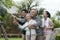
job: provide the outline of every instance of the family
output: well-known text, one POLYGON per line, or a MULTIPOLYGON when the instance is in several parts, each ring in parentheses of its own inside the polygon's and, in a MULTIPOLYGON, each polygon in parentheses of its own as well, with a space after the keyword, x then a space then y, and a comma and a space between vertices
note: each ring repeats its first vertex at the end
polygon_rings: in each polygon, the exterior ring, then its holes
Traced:
POLYGON ((43 18, 41 19, 38 15, 38 10, 36 9, 31 9, 30 13, 28 13, 28 10, 24 9, 21 11, 21 13, 18 19, 15 15, 14 20, 14 21, 18 26, 21 30, 22 35, 22 39, 25 40, 51 40, 51 35, 53 31, 52 28, 53 30, 54 25, 51 19, 50 18, 51 16, 49 12, 48 11, 44 11, 43 14, 43 18))

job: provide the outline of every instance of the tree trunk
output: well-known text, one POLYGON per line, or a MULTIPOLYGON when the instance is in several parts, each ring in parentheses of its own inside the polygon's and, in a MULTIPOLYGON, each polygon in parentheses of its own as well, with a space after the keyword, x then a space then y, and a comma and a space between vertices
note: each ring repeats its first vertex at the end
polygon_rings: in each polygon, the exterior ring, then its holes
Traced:
POLYGON ((1 26, 0 28, 0 39, 1 37, 1 26))
POLYGON ((2 24, 1 26, 3 33, 3 35, 5 39, 6 40, 8 40, 8 38, 6 34, 6 32, 2 24))

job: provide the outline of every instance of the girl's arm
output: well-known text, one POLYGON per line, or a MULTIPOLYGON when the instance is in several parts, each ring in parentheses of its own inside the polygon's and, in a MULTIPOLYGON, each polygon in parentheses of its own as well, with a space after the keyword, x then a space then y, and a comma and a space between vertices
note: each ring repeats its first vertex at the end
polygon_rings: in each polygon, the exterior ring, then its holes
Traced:
POLYGON ((28 25, 27 21, 23 26, 19 25, 19 28, 23 29, 28 26, 28 25))

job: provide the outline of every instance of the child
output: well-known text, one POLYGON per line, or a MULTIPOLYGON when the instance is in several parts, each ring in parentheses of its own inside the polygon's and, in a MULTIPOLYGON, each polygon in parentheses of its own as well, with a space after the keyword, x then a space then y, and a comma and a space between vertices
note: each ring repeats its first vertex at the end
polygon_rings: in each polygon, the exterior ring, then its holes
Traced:
POLYGON ((26 21, 27 21, 24 25, 19 28, 27 30, 26 31, 26 40, 35 40, 36 38, 36 33, 35 29, 29 29, 29 27, 27 26, 32 25, 36 25, 38 23, 34 20, 33 20, 30 14, 27 14, 26 17, 26 21))

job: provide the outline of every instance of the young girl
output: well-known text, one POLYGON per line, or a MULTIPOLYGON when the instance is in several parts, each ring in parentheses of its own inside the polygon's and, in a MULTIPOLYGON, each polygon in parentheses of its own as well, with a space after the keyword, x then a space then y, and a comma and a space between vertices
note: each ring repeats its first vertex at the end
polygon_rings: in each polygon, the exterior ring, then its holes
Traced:
POLYGON ((53 27, 53 23, 50 18, 50 13, 48 11, 44 11, 43 15, 44 17, 42 20, 42 26, 44 29, 44 34, 46 39, 44 40, 50 40, 50 38, 52 31, 53 27))
POLYGON ((27 30, 26 31, 26 40, 35 40, 36 38, 36 33, 35 29, 29 29, 29 25, 34 25, 38 23, 34 20, 32 18, 30 14, 27 14, 26 17, 26 21, 27 21, 24 25, 19 28, 27 30))

